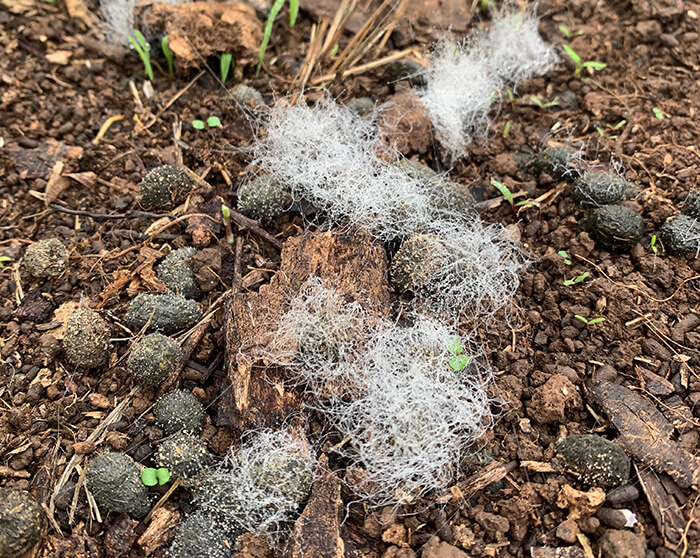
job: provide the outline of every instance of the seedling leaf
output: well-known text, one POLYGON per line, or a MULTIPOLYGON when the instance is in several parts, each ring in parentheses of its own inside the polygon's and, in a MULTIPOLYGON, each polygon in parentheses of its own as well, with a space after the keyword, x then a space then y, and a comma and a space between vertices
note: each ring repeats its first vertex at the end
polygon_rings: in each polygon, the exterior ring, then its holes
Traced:
POLYGON ((607 67, 607 64, 597 61, 585 61, 587 62, 583 62, 582 67, 587 67, 595 69, 603 69, 607 67))
POLYGON ((174 64, 173 66, 174 54, 168 44, 168 36, 164 35, 161 40, 161 49, 166 59, 168 66, 168 71, 170 76, 174 76, 174 64))
POLYGON ((258 77, 261 69, 264 57, 271 35, 275 19, 279 13, 284 4, 285 0, 275 0, 275 1, 270 10, 264 30, 263 39, 261 43, 258 58, 258 63, 256 69, 255 77, 258 77))
POLYGON ((193 128, 197 129, 198 130, 203 130, 205 127, 205 123, 201 120, 200 120, 196 119, 198 120, 193 120, 191 124, 192 124, 193 128))
POLYGON ((219 118, 216 116, 211 116, 206 120, 207 124, 210 128, 219 127, 221 126, 221 122, 219 118))
POLYGON ((455 371, 455 372, 459 372, 463 370, 468 364, 470 360, 469 356, 461 354, 453 356, 448 363, 451 369, 455 371))
POLYGON ((294 27, 298 14, 299 9, 299 5, 298 0, 290 0, 289 11, 289 24, 290 28, 294 27))
POLYGON ((655 117, 660 120, 664 119, 664 116, 660 109, 657 107, 653 107, 652 111, 655 117))
POLYGON ((141 477, 142 483, 146 486, 154 486, 158 484, 157 471, 153 468, 145 468, 141 473, 141 477))
POLYGON ((167 468, 158 468, 155 472, 158 482, 161 486, 165 484, 169 481, 171 477, 170 473, 167 468))
POLYGON ((581 58, 579 54, 570 46, 567 44, 563 44, 562 47, 567 55, 572 59, 577 66, 577 67, 581 65, 581 58))
POLYGON ((658 248, 656 245, 657 240, 657 236, 655 235, 653 235, 651 239, 651 249, 654 254, 657 254, 658 252, 658 248))
POLYGON ((447 341, 447 350, 454 355, 460 354, 464 350, 458 338, 454 337, 449 337, 447 341))
POLYGON ((508 202, 512 207, 514 204, 514 200, 512 194, 506 185, 493 179, 489 183, 497 189, 508 202))
POLYGON ((588 321, 588 325, 593 325, 597 323, 600 323, 605 321, 605 318, 603 317, 598 317, 600 318, 595 318, 588 321))
POLYGON ((230 53, 222 53, 220 59, 220 74, 222 83, 225 83, 229 73, 233 60, 233 55, 230 53))

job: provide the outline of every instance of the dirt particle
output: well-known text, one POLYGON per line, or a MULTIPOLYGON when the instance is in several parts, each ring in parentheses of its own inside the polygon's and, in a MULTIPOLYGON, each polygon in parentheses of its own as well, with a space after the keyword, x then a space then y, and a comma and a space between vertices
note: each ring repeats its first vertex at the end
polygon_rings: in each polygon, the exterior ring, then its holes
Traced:
POLYGON ((643 537, 630 531, 626 531, 610 529, 605 532, 598 542, 603 558, 617 558, 621 557, 630 558, 644 558, 646 553, 646 541, 643 537))
POLYGON ((544 385, 536 389, 527 408, 528 416, 537 423, 544 424, 564 421, 566 417, 566 410, 573 408, 580 408, 582 404, 581 398, 577 391, 576 387, 566 376, 559 374, 553 374, 544 385))

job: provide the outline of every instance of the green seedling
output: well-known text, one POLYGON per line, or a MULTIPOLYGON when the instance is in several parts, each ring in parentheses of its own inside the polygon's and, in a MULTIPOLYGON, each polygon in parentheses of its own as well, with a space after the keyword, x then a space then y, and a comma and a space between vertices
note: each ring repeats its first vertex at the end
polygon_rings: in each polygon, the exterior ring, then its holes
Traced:
POLYGON ((652 252, 656 255, 658 252, 658 247, 656 246, 657 240, 657 236, 655 235, 653 235, 651 239, 650 245, 652 252))
POLYGON ((337 56, 339 49, 339 43, 335 43, 330 52, 329 53, 329 57, 333 58, 333 57, 337 56))
POLYGON ((221 208, 222 218, 223 223, 225 228, 226 237, 226 241, 231 247, 234 243, 236 241, 232 232, 231 223, 230 217, 231 219, 230 208, 226 204, 222 204, 221 208))
POLYGON ((504 129, 503 134, 503 138, 507 138, 509 134, 511 127, 511 121, 508 121, 505 126, 504 129))
POLYGON ((562 283, 566 286, 573 286, 578 284, 584 281, 591 274, 588 272, 584 272, 583 274, 579 275, 573 279, 566 280, 562 283))
POLYGON ((168 42, 168 36, 166 35, 161 38, 161 49, 166 59, 168 67, 168 72, 171 77, 174 75, 174 54, 169 47, 168 42))
POLYGON ((142 33, 137 29, 133 29, 133 36, 129 36, 128 40, 139 55, 143 63, 146 74, 149 80, 154 81, 154 76, 150 58, 150 48, 148 43, 142 33))
POLYGON ((657 107, 653 107, 652 111, 654 115, 657 119, 662 120, 664 119, 664 115, 661 110, 657 107))
POLYGON ((562 24, 557 27, 565 38, 569 39, 584 35, 584 31, 580 30, 573 31, 565 25, 562 24))
POLYGON ((142 483, 146 486, 154 486, 159 485, 161 486, 169 482, 171 475, 167 468, 147 468, 142 471, 141 476, 142 483))
POLYGON ((490 184, 498 190, 506 201, 510 204, 512 208, 529 205, 531 205, 539 207, 540 203, 533 200, 524 200, 516 203, 512 193, 506 185, 491 178, 490 184))
POLYGON ((607 68, 607 64, 597 61, 583 61, 580 55, 568 44, 561 45, 565 52, 572 60, 576 64, 575 76, 579 77, 584 68, 589 68, 592 70, 607 68))
POLYGON ((0 256, 0 269, 2 269, 4 268, 4 264, 11 261, 11 258, 7 256, 0 256))
POLYGON ((222 53, 220 59, 220 75, 222 83, 225 83, 229 74, 232 65, 235 67, 233 56, 231 53, 222 53))
POLYGON ((509 86, 506 90, 507 95, 509 100, 511 103, 515 102, 516 98, 516 95, 510 87, 509 86))
POLYGON ((578 315, 574 315, 574 319, 575 318, 581 321, 588 326, 603 322, 606 321, 604 317, 595 318, 590 320, 582 316, 578 315))
MULTIPOLYGON (((285 0, 275 0, 270 10, 263 33, 263 37, 259 51, 258 62, 256 69, 255 77, 258 77, 261 70, 265 52, 269 43, 275 19, 284 5, 285 0)), ((298 14, 299 9, 298 0, 290 0, 289 15, 289 23, 290 27, 294 27, 298 14)))
POLYGON ((572 265, 572 261, 569 256, 567 252, 563 250, 562 250, 557 253, 564 259, 564 263, 569 266, 572 265))
POLYGON ((211 128, 220 127, 221 123, 220 119, 216 116, 211 116, 206 119, 206 125, 204 121, 197 119, 193 120, 191 123, 193 127, 198 130, 203 130, 207 126, 211 128))
MULTIPOLYGON (((602 127, 598 126, 596 129, 600 136, 605 137, 609 139, 618 139, 618 134, 610 135, 608 131, 602 127)), ((607 124, 606 127, 607 129, 612 131, 617 130, 624 126, 628 121, 624 119, 614 125, 607 124)))
POLYGON ((558 100, 555 98, 554 100, 547 102, 546 103, 539 99, 539 97, 531 96, 531 100, 534 104, 540 108, 548 108, 552 107, 557 106, 559 105, 558 100))
POLYGON ((450 337, 447 341, 447 349, 453 356, 449 358, 448 364, 453 371, 458 372, 462 371, 469 363, 470 359, 468 355, 463 354, 463 347, 459 340, 455 337, 450 337))

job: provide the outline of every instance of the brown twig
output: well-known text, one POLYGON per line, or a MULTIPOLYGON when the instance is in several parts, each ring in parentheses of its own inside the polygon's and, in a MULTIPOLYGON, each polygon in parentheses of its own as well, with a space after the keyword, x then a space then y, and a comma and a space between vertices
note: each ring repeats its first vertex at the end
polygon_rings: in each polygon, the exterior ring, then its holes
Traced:
POLYGON ((151 127, 160 117, 163 113, 167 110, 188 90, 206 73, 206 70, 203 70, 196 76, 182 89, 155 115, 151 121, 142 128, 144 131, 151 127))
POLYGON ((238 227, 243 231, 248 230, 254 233, 258 236, 266 241, 279 250, 282 248, 282 243, 276 238, 261 227, 258 221, 249 218, 243 215, 234 209, 230 209, 230 214, 231 220, 235 222, 238 227))

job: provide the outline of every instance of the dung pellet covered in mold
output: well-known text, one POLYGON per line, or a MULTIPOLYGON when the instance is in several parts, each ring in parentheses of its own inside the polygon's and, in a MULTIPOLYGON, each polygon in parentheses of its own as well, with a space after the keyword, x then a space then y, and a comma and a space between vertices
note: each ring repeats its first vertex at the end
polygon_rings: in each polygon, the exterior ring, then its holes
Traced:
POLYGON ((572 181, 579 177, 580 172, 576 165, 581 159, 580 153, 568 147, 556 146, 552 146, 545 149, 540 152, 534 162, 534 170, 539 173, 545 173, 557 180, 563 180, 572 181))
POLYGON ((213 514, 198 510, 186 517, 176 534, 169 551, 170 558, 230 558, 237 537, 242 534, 242 530, 232 532, 229 526, 221 524, 213 514))
POLYGON ((170 333, 178 331, 194 325, 201 318, 201 310, 199 304, 195 301, 178 294, 161 294, 141 293, 132 300, 126 314, 126 320, 133 328, 142 329, 150 320, 149 329, 162 331, 170 333))
POLYGON ((603 172, 586 172, 575 180, 572 186, 572 196, 580 205, 591 207, 599 207, 605 205, 609 205, 634 196, 638 189, 634 184, 619 176, 603 172))
POLYGON ((690 192, 689 192, 683 204, 683 208, 682 209, 684 214, 695 219, 700 219, 700 190, 695 190, 690 192))
POLYGON ((63 345, 66 356, 69 362, 76 366, 89 369, 104 365, 109 359, 109 330, 106 322, 100 317, 98 313, 88 308, 83 308, 75 311, 69 318, 63 339, 63 345))
POLYGON ((263 221, 272 219, 284 212, 288 205, 287 198, 287 194, 282 184, 271 175, 261 175, 246 183, 241 186, 238 192, 238 199, 237 208, 244 215, 250 218, 263 221))
POLYGON ((415 291, 428 287, 448 256, 445 249, 435 235, 415 235, 405 241, 395 255, 390 268, 390 274, 392 282, 399 291, 415 291))
POLYGON ((160 444, 156 453, 155 461, 158 467, 166 467, 175 479, 188 479, 195 476, 212 464, 212 456, 199 438, 187 432, 178 432, 160 444))
POLYGON ((164 431, 167 435, 171 435, 183 430, 193 434, 198 434, 201 430, 204 417, 204 410, 202 405, 194 396, 191 392, 184 390, 172 390, 158 399, 154 406, 153 411, 157 423, 164 431))
POLYGON ((185 247, 170 252, 157 268, 157 277, 163 283, 174 293, 179 294, 189 299, 194 299, 200 294, 200 290, 196 281, 195 276, 190 260, 196 253, 196 249, 192 247, 185 247))
POLYGON ((367 114, 373 111, 375 106, 374 102, 371 98, 367 97, 359 97, 348 100, 345 105, 348 109, 359 115, 367 114))
POLYGON ((129 370, 138 384, 154 387, 159 386, 170 374, 176 367, 181 356, 180 344, 175 340, 159 333, 152 333, 133 344, 127 362, 129 370))
POLYGON ((53 279, 59 277, 65 273, 67 269, 68 259, 68 253, 66 247, 58 239, 53 238, 38 241, 32 244, 26 249, 24 257, 24 264, 27 270, 33 277, 38 278, 53 279))
POLYGON ((104 454, 93 458, 88 465, 86 472, 86 484, 98 504, 113 512, 124 512, 136 518, 142 518, 149 510, 148 491, 141 480, 139 467, 130 457, 124 454, 115 452, 104 454))
POLYGON ((40 542, 44 521, 44 515, 39 504, 31 494, 25 491, 12 488, 0 488, 0 558, 16 558, 22 555, 40 542))
POLYGON ((640 241, 644 231, 644 225, 641 215, 628 207, 613 205, 607 205, 595 209, 585 218, 582 224, 582 228, 589 233, 596 242, 605 248, 622 251, 630 248, 640 241))
POLYGON ((691 217, 684 215, 680 215, 664 223, 659 232, 659 238, 665 250, 674 255, 696 257, 700 254, 700 221, 691 217))
POLYGON ((141 205, 146 209, 165 208, 172 208, 184 202, 187 197, 197 186, 184 168, 170 165, 164 165, 155 168, 146 174, 139 185, 139 196, 141 205))
POLYGON ((622 449, 612 442, 597 435, 581 434, 568 436, 556 444, 555 449, 556 458, 555 462, 562 470, 578 474, 584 484, 601 487, 606 489, 618 486, 628 481, 630 474, 630 460, 622 449))
POLYGON ((234 100, 248 108, 255 108, 259 106, 264 106, 265 104, 262 94, 256 89, 250 86, 240 83, 231 89, 231 95, 234 100))

